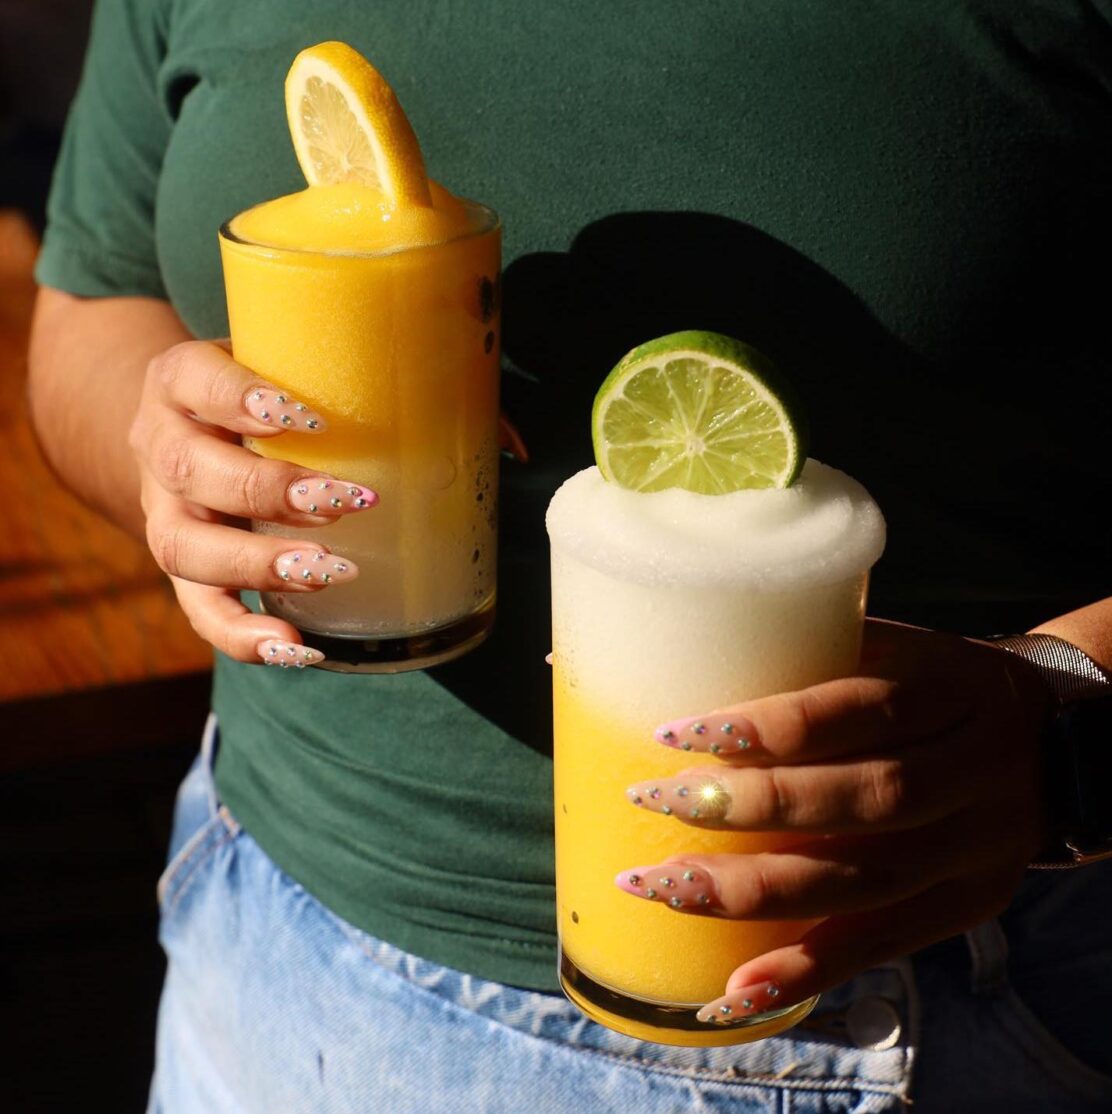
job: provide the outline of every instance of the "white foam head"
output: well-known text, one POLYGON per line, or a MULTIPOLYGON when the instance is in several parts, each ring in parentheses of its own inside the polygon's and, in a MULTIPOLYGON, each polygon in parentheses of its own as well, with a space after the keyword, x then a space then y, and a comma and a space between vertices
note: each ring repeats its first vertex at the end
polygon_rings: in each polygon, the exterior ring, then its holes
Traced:
POLYGON ((547 526, 553 546, 612 578, 649 585, 719 585, 758 591, 779 591, 846 580, 868 570, 883 552, 886 525, 878 507, 861 484, 837 470, 808 459, 798 481, 789 488, 755 490, 708 496, 677 489, 651 493, 637 493, 606 481, 595 466, 580 472, 561 485, 548 507, 547 526))

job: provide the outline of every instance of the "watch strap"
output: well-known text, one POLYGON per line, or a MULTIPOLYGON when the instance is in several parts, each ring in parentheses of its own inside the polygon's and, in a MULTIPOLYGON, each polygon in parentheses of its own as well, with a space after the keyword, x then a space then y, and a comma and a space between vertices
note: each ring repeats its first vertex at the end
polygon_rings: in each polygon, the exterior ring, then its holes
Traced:
POLYGON ((1057 700, 1062 704, 1112 694, 1112 676, 1077 646, 1054 635, 1033 634, 998 636, 990 640, 995 646, 1013 653, 1034 665, 1057 700))
POLYGON ((1054 707, 1044 733, 1045 784, 1051 828, 1057 833, 1052 845, 1045 848, 1029 866, 1033 869, 1067 869, 1112 857, 1112 819, 1109 802, 1112 768, 1112 748, 1108 735, 1109 712, 1112 707, 1112 676, 1076 645, 1047 633, 993 637, 989 642, 1020 657, 1033 666, 1054 697, 1054 707))

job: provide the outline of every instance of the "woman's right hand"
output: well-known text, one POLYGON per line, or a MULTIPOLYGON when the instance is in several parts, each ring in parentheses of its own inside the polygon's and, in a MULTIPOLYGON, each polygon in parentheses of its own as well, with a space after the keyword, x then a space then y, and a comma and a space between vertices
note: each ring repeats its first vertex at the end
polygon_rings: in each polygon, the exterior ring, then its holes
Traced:
POLYGON ((354 578, 359 571, 350 559, 333 557, 325 544, 248 532, 236 519, 259 519, 299 528, 325 526, 342 515, 366 511, 379 499, 366 487, 290 463, 258 456, 238 443, 241 435, 269 439, 288 430, 319 434, 327 428, 323 417, 234 361, 227 346, 219 342, 187 341, 169 349, 149 362, 139 407, 129 433, 129 445, 138 459, 147 542, 160 567, 169 575, 180 604, 198 635, 237 661, 302 667, 323 660, 323 653, 301 644, 297 629, 279 618, 251 613, 239 600, 239 590, 314 592, 354 578))

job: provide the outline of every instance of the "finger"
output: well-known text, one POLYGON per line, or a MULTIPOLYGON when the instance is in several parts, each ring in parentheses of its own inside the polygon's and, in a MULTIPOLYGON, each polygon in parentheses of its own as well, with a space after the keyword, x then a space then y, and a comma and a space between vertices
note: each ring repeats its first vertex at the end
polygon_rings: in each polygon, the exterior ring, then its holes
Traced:
POLYGON ((499 446, 500 450, 507 452, 516 460, 522 463, 528 463, 529 457, 525 443, 520 433, 504 412, 499 413, 499 446))
POLYGON ((765 1010, 790 1006, 838 985, 869 968, 884 963, 961 932, 992 917, 1005 906, 1018 881, 1018 876, 1004 875, 968 875, 939 884, 904 901, 866 912, 832 918, 813 928, 796 943, 755 958, 736 969, 727 981, 726 994, 704 1006, 696 1016, 701 1020, 728 1021, 765 1010))
POLYGON ((974 742, 971 731, 962 729, 935 740, 904 747, 899 751, 813 765, 753 767, 728 766, 691 768, 675 776, 636 782, 624 791, 631 804, 698 827, 745 831, 799 830, 829 833, 890 830, 912 827, 954 813, 977 797, 987 773, 979 768, 966 770, 958 777, 962 755, 974 742))
POLYGON ((315 591, 352 581, 359 573, 357 565, 349 558, 334 555, 327 547, 317 543, 252 533, 238 528, 208 521, 164 506, 147 518, 147 542, 159 566, 172 577, 216 587, 292 592, 315 591))
POLYGON ((303 467, 283 461, 264 458, 241 446, 212 435, 182 415, 171 413, 154 430, 144 455, 153 476, 165 490, 188 501, 226 514, 294 525, 323 525, 340 515, 366 510, 378 504, 378 494, 361 485, 308 471, 303 467))
POLYGON ((999 860, 999 849, 979 836, 985 829, 985 818, 978 808, 953 819, 895 835, 822 839, 777 851, 752 854, 678 854, 657 865, 636 867, 621 872, 614 881, 621 890, 647 900, 662 902, 682 912, 751 920, 806 920, 864 911, 908 898, 952 876, 956 860, 966 872, 986 868, 999 860))
POLYGON ((258 664, 276 665, 286 668, 303 668, 321 663, 326 658, 323 653, 302 643, 300 633, 290 624, 272 616, 257 615, 242 605, 237 596, 225 590, 171 577, 180 605, 198 635, 226 655, 240 662, 258 664))
POLYGON ((970 701, 961 686, 952 684, 936 687, 879 677, 853 676, 736 705, 703 715, 673 721, 656 728, 656 740, 675 749, 704 753, 746 765, 808 763, 890 748, 952 728, 970 715, 970 701))
POLYGON ((321 413, 237 363, 222 345, 204 341, 190 341, 172 347, 152 361, 150 371, 157 377, 163 400, 186 415, 193 415, 208 423, 243 434, 266 437, 285 432, 313 434, 326 432, 327 422, 321 413))

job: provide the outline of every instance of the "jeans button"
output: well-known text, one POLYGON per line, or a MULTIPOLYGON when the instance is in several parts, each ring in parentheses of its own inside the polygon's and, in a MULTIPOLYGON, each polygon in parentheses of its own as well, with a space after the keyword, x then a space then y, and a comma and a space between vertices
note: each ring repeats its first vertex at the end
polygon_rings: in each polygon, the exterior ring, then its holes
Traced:
POLYGON ((899 1014, 891 1002, 881 997, 866 997, 853 1002, 846 1014, 846 1026, 849 1037, 858 1048, 879 1051, 891 1048, 898 1042, 902 1029, 899 1014))

